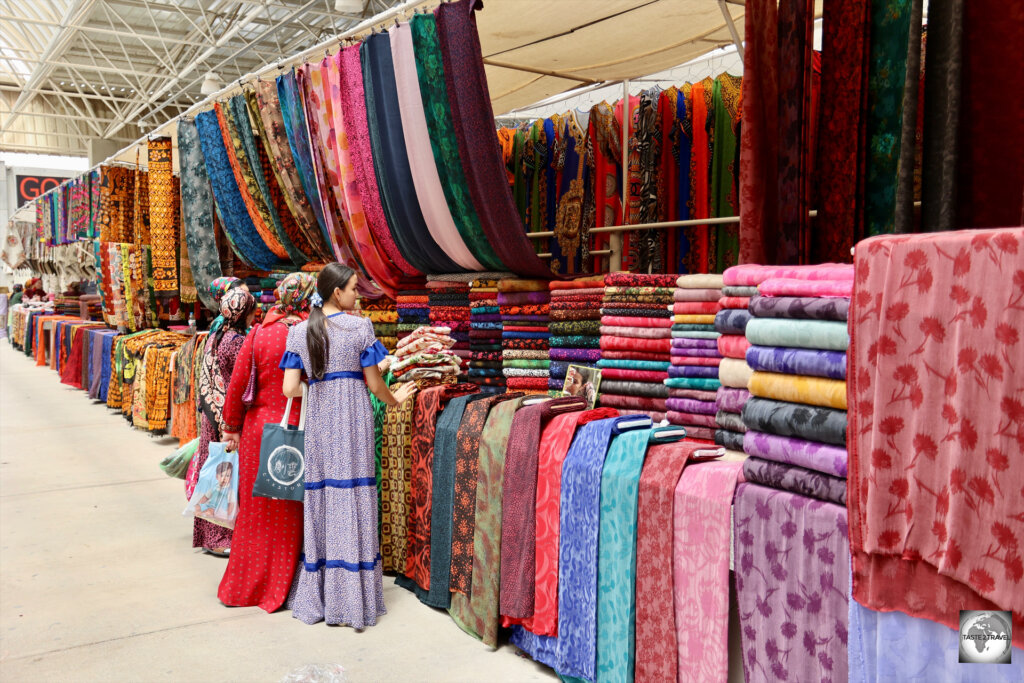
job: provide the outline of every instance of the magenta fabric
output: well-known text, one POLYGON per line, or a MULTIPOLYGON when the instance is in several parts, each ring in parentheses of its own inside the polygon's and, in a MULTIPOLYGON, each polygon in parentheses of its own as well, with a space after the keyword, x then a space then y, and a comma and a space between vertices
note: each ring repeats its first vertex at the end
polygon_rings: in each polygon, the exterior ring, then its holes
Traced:
POLYGON ((407 23, 400 23, 390 30, 391 45, 403 132, 417 198, 430 234, 441 248, 460 266, 470 271, 483 271, 484 267, 477 261, 462 239, 451 215, 437 171, 421 98, 411 28, 407 23))
POLYGON ((600 330, 600 334, 604 336, 615 337, 625 337, 638 339, 667 340, 671 339, 671 332, 670 328, 655 328, 601 325, 600 330))
POLYGON ((611 326, 640 327, 663 328, 671 328, 672 324, 672 320, 668 318, 629 317, 625 316, 602 316, 601 321, 602 325, 611 326))
POLYGON ((549 264, 539 258, 524 230, 512 196, 498 142, 474 11, 477 5, 476 0, 461 0, 439 5, 435 12, 449 100, 462 163, 469 189, 483 229, 500 260, 519 274, 546 279, 554 279, 549 264))
POLYGON ((827 264, 800 266, 766 266, 749 264, 736 266, 726 269, 723 275, 725 286, 756 286, 769 279, 778 278, 813 280, 854 280, 854 270, 851 264, 827 264))
POLYGON ((853 285, 853 280, 804 280, 788 278, 772 278, 758 285, 759 294, 763 296, 776 297, 852 297, 853 285))

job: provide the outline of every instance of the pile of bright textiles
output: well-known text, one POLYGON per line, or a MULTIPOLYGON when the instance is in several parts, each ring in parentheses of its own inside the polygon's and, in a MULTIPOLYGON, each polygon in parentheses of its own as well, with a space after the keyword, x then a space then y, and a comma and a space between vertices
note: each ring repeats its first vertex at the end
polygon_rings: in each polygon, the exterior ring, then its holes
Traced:
POLYGON ((549 391, 558 393, 563 389, 568 367, 572 365, 594 367, 600 359, 600 310, 604 294, 604 281, 602 277, 565 281, 552 281, 549 286, 551 295, 550 312, 550 344, 549 391))
POLYGON ((750 297, 757 294, 757 286, 730 285, 727 278, 723 277, 722 296, 719 301, 719 311, 715 319, 715 330, 721 335, 717 341, 717 347, 723 359, 720 364, 720 379, 722 386, 718 389, 715 438, 717 444, 734 451, 743 451, 743 435, 745 431, 741 416, 743 406, 750 397, 747 386, 751 371, 746 365, 746 350, 750 345, 745 336, 745 329, 751 315, 747 309, 750 297))
POLYGON ((758 294, 749 301, 750 318, 745 327, 751 398, 743 406, 744 448, 749 456, 742 467, 746 482, 737 487, 735 499, 735 533, 736 581, 745 669, 748 677, 765 670, 775 679, 846 679, 849 602, 849 550, 846 503, 846 351, 849 340, 845 319, 854 278, 853 266, 827 264, 819 266, 770 267, 739 266, 724 273, 727 286, 758 286, 758 294), (782 650, 790 652, 784 660, 778 654, 782 650))
POLYGON ((470 286, 469 282, 459 282, 430 279, 427 283, 430 325, 448 327, 454 344, 450 351, 464 361, 463 366, 470 360, 470 286))
POLYGON ((472 281, 469 295, 470 305, 470 358, 468 370, 468 381, 481 387, 483 391, 503 391, 506 385, 502 369, 502 321, 498 304, 498 288, 499 278, 482 277, 472 281))
POLYGON ((497 299, 502 325, 502 371, 509 391, 521 391, 531 393, 547 393, 550 360, 549 353, 549 341, 551 334, 549 330, 550 296, 547 280, 533 280, 507 279, 499 282, 497 299))
POLYGON ((399 291, 396 300, 397 322, 396 334, 397 340, 396 345, 418 328, 425 325, 430 326, 429 290, 423 288, 399 291))
POLYGON ((665 381, 669 391, 667 419, 673 424, 685 427, 689 438, 714 441, 716 425, 716 393, 720 386, 719 369, 722 357, 717 347, 717 333, 714 323, 720 306, 719 299, 722 287, 722 276, 715 274, 691 274, 678 277, 671 307, 672 317, 672 344, 670 365, 667 369, 669 376, 665 381))
POLYGON ((189 341, 190 336, 159 330, 147 330, 140 332, 116 337, 113 346, 113 367, 110 375, 107 403, 108 407, 119 411, 134 427, 156 432, 163 432, 167 427, 171 412, 171 372, 172 356, 189 341))
POLYGON ((642 413, 657 421, 665 420, 668 409, 669 388, 665 383, 669 378, 672 342, 672 304, 678 275, 648 275, 619 272, 605 275, 606 287, 601 310, 600 346, 602 375, 599 400, 600 405, 619 409, 625 413, 642 413))
POLYGON ((399 341, 395 353, 395 360, 390 369, 396 380, 402 382, 424 379, 440 379, 446 376, 458 375, 461 371, 461 359, 452 350, 456 342, 450 335, 450 328, 441 326, 437 327, 421 326, 399 341))
POLYGON ((360 310, 362 315, 370 319, 374 329, 374 333, 378 340, 387 348, 389 352, 393 353, 397 345, 398 315, 395 301, 385 296, 374 299, 362 299, 360 303, 360 310))

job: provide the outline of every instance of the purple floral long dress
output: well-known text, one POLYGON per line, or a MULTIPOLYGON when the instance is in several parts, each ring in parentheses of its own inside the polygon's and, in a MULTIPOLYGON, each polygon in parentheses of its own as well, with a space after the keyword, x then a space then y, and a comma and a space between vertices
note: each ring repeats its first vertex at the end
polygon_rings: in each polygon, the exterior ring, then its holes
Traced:
MULTIPOLYGON (((378 616, 387 612, 383 601, 381 560, 377 526, 377 494, 374 464, 374 425, 368 392, 361 368, 376 364, 386 356, 386 350, 375 338, 370 320, 339 312, 327 318, 329 356, 324 380, 311 382, 308 397, 305 437, 304 548, 290 602, 294 617, 310 625, 322 621, 361 629, 376 624, 378 616)), ((306 339, 308 322, 301 322, 290 329, 281 368, 311 368, 306 339)))

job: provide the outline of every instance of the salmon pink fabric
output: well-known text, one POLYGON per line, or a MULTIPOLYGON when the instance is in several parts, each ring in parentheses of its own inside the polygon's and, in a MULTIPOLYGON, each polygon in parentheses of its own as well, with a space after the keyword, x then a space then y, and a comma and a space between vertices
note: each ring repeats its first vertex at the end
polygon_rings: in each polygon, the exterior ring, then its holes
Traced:
POLYGON ((800 266, 768 266, 748 264, 736 266, 726 269, 723 274, 724 281, 726 286, 756 286, 768 279, 777 278, 785 278, 809 280, 854 280, 854 269, 851 264, 827 264, 800 266))

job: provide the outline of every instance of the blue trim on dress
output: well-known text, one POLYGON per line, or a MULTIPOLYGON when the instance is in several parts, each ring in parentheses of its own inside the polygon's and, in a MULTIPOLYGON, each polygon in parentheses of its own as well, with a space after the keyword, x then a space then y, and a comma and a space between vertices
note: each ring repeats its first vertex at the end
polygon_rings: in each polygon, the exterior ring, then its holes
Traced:
POLYGON ((321 559, 312 564, 305 561, 305 555, 300 556, 303 566, 306 572, 316 572, 323 568, 332 569, 343 569, 354 572, 374 570, 382 558, 379 552, 373 561, 355 562, 349 562, 342 560, 331 560, 321 559))
POLYGON ((291 351, 285 351, 279 364, 279 368, 284 370, 291 369, 295 369, 304 370, 304 368, 301 356, 291 351))
POLYGON ((325 374, 322 379, 318 379, 311 377, 308 379, 308 383, 312 385, 319 382, 329 381, 339 379, 356 379, 363 380, 365 379, 363 373, 359 371, 339 371, 325 374))
POLYGON ((376 365, 385 359, 388 354, 387 350, 379 340, 375 340, 371 346, 362 351, 360 358, 360 363, 362 367, 368 367, 376 365))
POLYGON ((365 477, 349 479, 327 479, 317 482, 306 482, 304 486, 306 490, 319 490, 327 487, 343 489, 349 489, 364 486, 376 486, 376 476, 372 477, 365 477))

